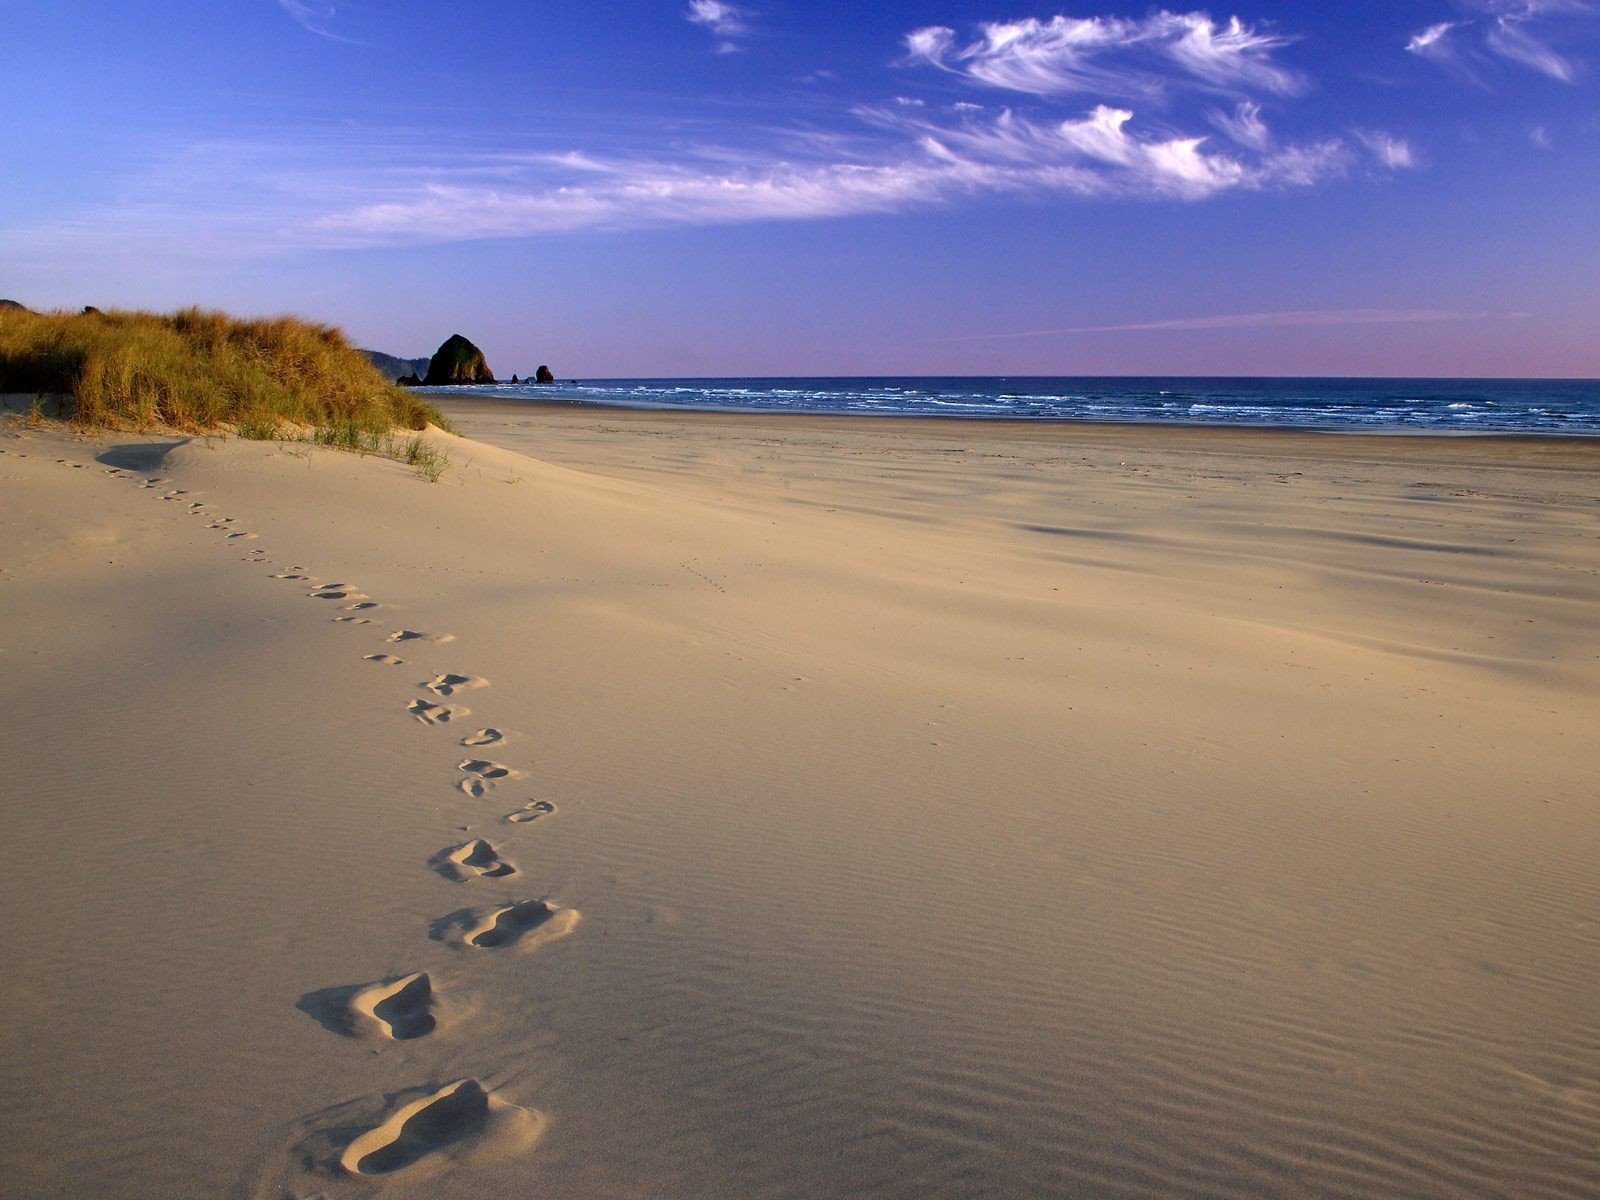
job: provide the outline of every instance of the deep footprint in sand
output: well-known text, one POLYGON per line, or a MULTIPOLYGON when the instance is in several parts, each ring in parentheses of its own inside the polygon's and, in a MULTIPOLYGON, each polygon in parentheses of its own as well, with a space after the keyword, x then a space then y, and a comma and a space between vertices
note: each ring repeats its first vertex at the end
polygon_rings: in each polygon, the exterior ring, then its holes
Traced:
POLYGON ((386 665, 395 666, 404 664, 405 660, 386 654, 370 654, 363 657, 365 661, 386 665))
POLYGON ((457 782, 457 788, 469 797, 481 798, 489 793, 499 781, 525 778, 527 773, 492 761, 477 759, 467 759, 457 765, 467 776, 457 782))
POLYGON ((312 598, 334 600, 348 600, 357 601, 367 599, 365 595, 347 585, 331 584, 322 587, 309 593, 312 598))
POLYGON ((391 642, 402 642, 416 640, 422 640, 437 643, 449 642, 454 640, 454 634, 434 634, 406 629, 393 631, 386 639, 391 642))
POLYGON ((339 1157, 340 1166, 351 1174, 368 1177, 421 1172, 430 1164, 444 1166, 446 1160, 469 1161, 480 1155, 499 1157, 533 1146, 542 1132, 546 1121, 540 1113, 499 1100, 474 1079, 460 1079, 397 1108, 383 1123, 352 1140, 339 1157))
POLYGON ((236 539, 254 539, 259 536, 252 532, 238 531, 227 533, 227 538, 231 540, 236 539))
POLYGON ((354 603, 342 606, 343 611, 362 611, 376 608, 381 606, 378 602, 368 599, 364 599, 354 603))
POLYGON ((530 823, 546 816, 553 815, 557 810, 555 804, 547 800, 529 801, 521 808, 513 811, 505 816, 505 820, 512 823, 530 823))
POLYGON ((437 1021, 434 1011, 435 1000, 430 978, 424 971, 375 984, 356 992, 349 1004, 349 1028, 356 1034, 369 1032, 394 1040, 409 1040, 427 1035, 435 1029, 437 1021))
POLYGON ((491 727, 478 731, 461 739, 459 744, 465 747, 476 747, 496 744, 504 740, 506 736, 501 730, 491 727))
POLYGON ((487 839, 478 838, 439 853, 433 861, 436 868, 445 877, 462 883, 477 878, 505 878, 519 873, 516 866, 500 857, 495 847, 487 839))
POLYGON ((490 780, 524 779, 528 773, 496 762, 479 759, 467 759, 458 763, 457 769, 471 775, 490 780))
POLYGON ((405 708, 419 721, 428 725, 446 724, 452 720, 469 715, 470 710, 457 706, 429 702, 418 699, 410 702, 405 708))
POLYGON ((476 689, 489 686, 488 681, 480 677, 450 673, 443 673, 430 680, 423 682, 417 685, 443 697, 449 697, 457 691, 476 689))
POLYGON ((527 900, 492 909, 464 931, 462 938, 463 944, 471 948, 494 949, 515 945, 524 950, 532 950, 564 937, 574 930, 580 918, 579 911, 554 905, 544 900, 527 900))
POLYGON ((361 625, 372 624, 373 622, 368 618, 357 616, 335 616, 332 621, 339 623, 349 623, 361 625))

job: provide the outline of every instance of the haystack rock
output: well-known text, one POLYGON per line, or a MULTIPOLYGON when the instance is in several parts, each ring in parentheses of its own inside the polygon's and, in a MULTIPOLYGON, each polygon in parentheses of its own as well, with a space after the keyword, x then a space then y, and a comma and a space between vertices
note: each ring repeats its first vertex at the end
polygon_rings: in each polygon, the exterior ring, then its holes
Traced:
POLYGON ((550 368, 546 365, 539 365, 536 371, 535 382, 539 384, 549 384, 555 382, 555 378, 550 368))
POLYGON ((431 358, 424 384, 428 386, 491 383, 495 381, 481 350, 462 335, 454 334, 444 342, 431 358))

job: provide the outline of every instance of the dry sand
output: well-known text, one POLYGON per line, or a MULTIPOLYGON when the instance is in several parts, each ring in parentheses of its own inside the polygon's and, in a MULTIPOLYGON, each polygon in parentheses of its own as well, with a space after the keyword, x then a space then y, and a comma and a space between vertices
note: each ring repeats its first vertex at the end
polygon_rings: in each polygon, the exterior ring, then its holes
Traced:
POLYGON ((389 461, 259 443, 0 431, 0 748, 5 764, 0 1192, 9 1197, 1026 1197, 1594 1197, 1600 1172, 1600 446, 1580 443, 713 416, 458 403, 450 469, 436 486, 389 461))

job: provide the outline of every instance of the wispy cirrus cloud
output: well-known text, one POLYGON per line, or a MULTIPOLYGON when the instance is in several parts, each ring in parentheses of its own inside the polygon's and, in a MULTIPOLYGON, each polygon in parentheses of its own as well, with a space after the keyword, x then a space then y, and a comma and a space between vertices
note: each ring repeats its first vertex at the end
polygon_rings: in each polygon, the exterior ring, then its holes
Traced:
POLYGON ((318 0, 278 0, 279 6, 298 24, 307 31, 329 40, 351 43, 352 39, 339 35, 333 31, 332 24, 337 14, 336 5, 318 0))
POLYGON ((1081 326, 974 335, 956 340, 981 341, 1126 332, 1168 331, 1209 331, 1220 330, 1323 327, 1433 323, 1528 318, 1528 313, 1475 310, 1358 308, 1339 310, 1299 310, 1237 314, 1218 314, 1153 321, 1081 326))
POLYGON ((1178 88, 1293 95, 1305 86, 1300 74, 1274 61, 1275 53, 1292 40, 1234 18, 1220 25, 1204 12, 1174 13, 1163 11, 1139 20, 1111 16, 1032 18, 979 24, 975 38, 963 44, 951 28, 933 25, 910 32, 905 40, 907 62, 931 65, 982 85, 1049 97, 1078 93, 1120 98, 1150 98, 1178 88))
POLYGON ((1478 81, 1484 71, 1494 65, 1513 64, 1566 83, 1574 83, 1579 65, 1555 47, 1572 19, 1595 16, 1596 10, 1588 0, 1460 0, 1471 16, 1432 24, 1408 39, 1406 51, 1478 81))
POLYGON ((1208 114, 1208 118, 1213 125, 1237 144, 1259 151, 1265 151, 1271 143, 1272 136, 1262 116, 1261 105, 1249 100, 1240 102, 1232 113, 1213 109, 1208 114))
POLYGON ((715 49, 718 54, 736 53, 744 49, 744 43, 751 33, 748 15, 744 9, 721 0, 690 0, 685 19, 710 31, 716 40, 715 49))
POLYGON ((1409 142, 1381 130, 1357 131, 1356 136, 1369 151, 1377 162, 1392 170, 1408 169, 1417 165, 1417 156, 1409 142))
MULTIPOLYGON (((1393 172, 1416 163, 1408 142, 1381 132, 1336 133, 1299 141, 1274 135, 1250 90, 1270 91, 1286 103, 1306 82, 1273 58, 1288 39, 1233 20, 1221 26, 1202 14, 1161 13, 1140 20, 1100 17, 986 25, 979 40, 960 48, 949 29, 922 29, 907 36, 913 62, 938 66, 971 84, 1029 93, 1026 111, 891 93, 883 104, 849 110, 856 124, 738 131, 730 143, 665 144, 650 130, 609 149, 469 151, 417 135, 399 144, 340 144, 336 133, 317 157, 302 147, 228 145, 173 164, 140 201, 131 189, 117 212, 23 232, 40 246, 56 235, 79 247, 117 228, 136 238, 166 227, 177 245, 208 222, 244 253, 526 237, 575 231, 826 219, 969 203, 995 197, 1056 197, 1199 202, 1228 193, 1312 187, 1340 177, 1365 162, 1393 172), (1179 113, 1167 102, 1176 88, 1237 103, 1179 113), (1117 89, 1143 95, 1133 104, 1108 100, 1117 89)), ((684 16, 722 38, 748 32, 745 12, 720 0, 693 0, 684 16)))

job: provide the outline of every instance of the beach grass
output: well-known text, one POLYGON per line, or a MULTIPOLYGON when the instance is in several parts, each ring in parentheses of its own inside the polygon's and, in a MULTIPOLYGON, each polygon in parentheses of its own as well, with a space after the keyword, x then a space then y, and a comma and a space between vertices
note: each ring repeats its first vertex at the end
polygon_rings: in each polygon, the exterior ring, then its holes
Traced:
POLYGON ((66 418, 79 425, 207 431, 231 428, 241 437, 270 440, 298 427, 318 430, 317 442, 353 449, 364 443, 377 452, 379 442, 394 429, 448 428, 448 423, 430 404, 387 382, 337 328, 290 317, 244 319, 208 309, 188 308, 169 314, 119 310, 39 313, 23 310, 0 310, 0 392, 62 396, 66 418))

